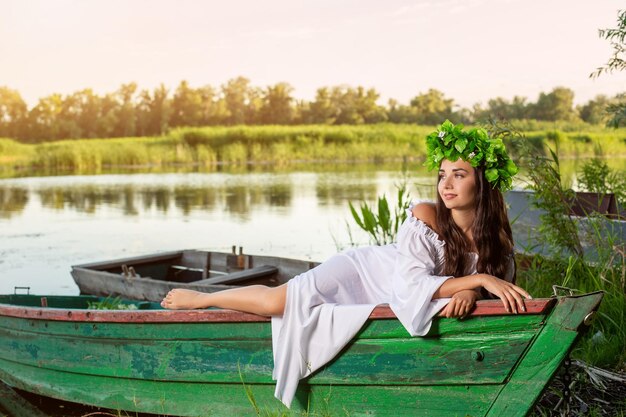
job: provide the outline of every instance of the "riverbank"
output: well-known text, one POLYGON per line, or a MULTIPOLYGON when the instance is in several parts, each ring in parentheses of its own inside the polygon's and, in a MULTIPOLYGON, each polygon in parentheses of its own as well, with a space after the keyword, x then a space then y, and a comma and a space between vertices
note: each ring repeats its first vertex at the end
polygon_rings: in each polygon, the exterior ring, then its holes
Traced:
MULTIPOLYGON (((249 126, 186 128, 174 130, 162 136, 101 139, 86 139, 55 141, 36 144, 25 144, 9 139, 0 139, 0 177, 15 176, 24 171, 37 171, 47 173, 97 174, 118 167, 145 169, 185 165, 211 169, 223 165, 245 166, 251 164, 263 164, 275 166, 288 166, 295 163, 318 162, 367 162, 380 163, 393 160, 422 161, 425 153, 424 137, 433 129, 429 126, 386 124, 351 126, 304 125, 300 126, 249 126)), ((613 158, 626 154, 626 128, 612 129, 583 124, 525 123, 521 125, 526 137, 539 152, 558 139, 560 157, 565 158, 586 158, 594 156, 599 146, 613 158)))

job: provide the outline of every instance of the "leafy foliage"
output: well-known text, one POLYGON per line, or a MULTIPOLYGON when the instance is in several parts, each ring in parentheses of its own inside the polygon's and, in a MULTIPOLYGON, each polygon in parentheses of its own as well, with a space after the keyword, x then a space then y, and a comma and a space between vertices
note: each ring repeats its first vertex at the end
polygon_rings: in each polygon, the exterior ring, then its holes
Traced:
POLYGON ((584 164, 578 177, 578 182, 581 189, 585 191, 603 194, 610 193, 615 194, 619 207, 623 208, 626 207, 626 178, 623 173, 612 171, 604 160, 599 155, 584 164))
POLYGON ((93 302, 88 302, 88 309, 103 310, 136 310, 138 306, 132 303, 127 303, 123 301, 120 297, 116 297, 112 298, 109 296, 99 301, 93 302))
MULTIPOLYGON (((623 58, 626 51, 626 10, 618 11, 617 22, 617 26, 613 28, 600 29, 599 34, 600 38, 610 41, 613 51, 613 55, 604 66, 599 67, 589 75, 593 78, 598 77, 603 74, 610 73, 614 71, 622 71, 626 69, 626 60, 623 58)), ((610 104, 607 108, 607 111, 612 117, 608 124, 609 126, 618 127, 626 123, 626 98, 623 94, 619 96, 619 102, 610 104)))
POLYGON ((378 198, 376 211, 364 201, 360 203, 360 215, 350 201, 349 205, 352 216, 357 225, 369 235, 371 241, 377 245, 383 245, 395 242, 398 230, 401 224, 406 220, 407 216, 406 210, 409 205, 410 197, 407 189, 406 180, 396 186, 397 192, 397 202, 392 213, 388 200, 385 195, 378 198))
POLYGON ((623 57, 624 52, 626 52, 626 10, 622 10, 618 12, 617 21, 617 27, 613 28, 599 29, 599 37, 609 41, 613 49, 613 55, 604 66, 598 67, 594 72, 590 74, 590 77, 597 77, 604 73, 610 73, 614 71, 621 71, 626 69, 626 62, 623 57))
MULTIPOLYGON (((523 134, 508 124, 493 123, 492 134, 513 140, 529 179, 527 186, 533 191, 533 203, 544 212, 538 232, 546 250, 540 254, 534 254, 518 275, 518 283, 535 296, 551 296, 553 283, 573 288, 582 292, 605 291, 605 296, 599 310, 600 318, 593 326, 576 351, 576 355, 596 365, 616 367, 623 367, 626 362, 626 244, 620 234, 613 230, 611 220, 602 215, 592 215, 583 219, 575 218, 569 214, 575 191, 563 185, 559 161, 559 139, 555 140, 554 149, 548 149, 548 155, 544 155, 529 145, 523 134)), ((624 173, 613 174, 602 161, 591 160, 583 167, 579 182, 588 186, 601 193, 613 192, 622 193, 626 191, 625 182, 609 184, 607 180, 624 173)))
MULTIPOLYGON (((236 77, 219 86, 193 87, 183 79, 176 88, 171 89, 162 84, 152 90, 140 89, 135 82, 123 84, 115 91, 99 95, 89 88, 65 95, 56 93, 41 98, 29 109, 18 91, 0 85, 0 137, 7 137, 33 143, 66 139, 136 137, 167 134, 172 128, 210 126, 270 125, 302 125, 315 124, 338 125, 357 125, 381 123, 412 123, 432 126, 445 119, 466 123, 474 123, 490 117, 576 122, 581 119, 594 123, 601 123, 604 117, 596 111, 597 103, 589 102, 590 106, 573 108, 574 93, 570 88, 558 87, 547 93, 542 92, 534 103, 516 95, 511 101, 499 97, 489 100, 487 109, 478 104, 468 108, 458 108, 453 99, 436 89, 419 92, 405 105, 391 98, 386 106, 379 103, 380 95, 374 88, 354 87, 345 85, 320 87, 312 101, 298 100, 292 96, 295 88, 283 82, 261 88, 253 85, 246 77, 236 77)), ((611 105, 623 110, 624 99, 619 96, 607 99, 611 105)), ((625 120, 623 112, 618 120, 625 120)))

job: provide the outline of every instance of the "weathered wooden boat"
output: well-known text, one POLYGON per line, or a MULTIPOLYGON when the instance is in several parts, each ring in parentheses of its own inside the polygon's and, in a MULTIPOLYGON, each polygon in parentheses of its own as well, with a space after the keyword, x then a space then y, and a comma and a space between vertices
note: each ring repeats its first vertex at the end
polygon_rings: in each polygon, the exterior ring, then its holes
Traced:
POLYGON ((243 254, 240 246, 238 255, 233 247, 232 253, 228 253, 194 250, 186 250, 160 253, 144 256, 78 265, 72 266, 71 274, 81 293, 87 295, 109 296, 148 301, 161 301, 171 288, 184 288, 207 292, 212 292, 243 285, 261 284, 271 286, 277 286, 317 265, 316 262, 268 256, 243 254))
MULTIPOLYGON (((268 318, 220 309, 169 311, 160 309, 157 303, 124 301, 125 305, 135 305, 137 310, 90 310, 87 303, 101 301, 102 297, 20 295, 0 295, 0 380, 12 387, 59 399, 124 411, 186 416, 236 416, 257 415, 258 410, 281 413, 285 407, 273 397, 271 328, 268 318)), ((583 330, 589 323, 602 298, 602 292, 584 295, 532 300, 526 302, 527 312, 519 315, 507 314, 499 300, 479 301, 473 313, 462 320, 437 317, 427 337, 410 337, 387 306, 377 306, 364 327, 333 361, 300 383, 292 408, 309 410, 309 415, 392 416, 404 415, 453 416, 524 416, 529 412, 583 330)))

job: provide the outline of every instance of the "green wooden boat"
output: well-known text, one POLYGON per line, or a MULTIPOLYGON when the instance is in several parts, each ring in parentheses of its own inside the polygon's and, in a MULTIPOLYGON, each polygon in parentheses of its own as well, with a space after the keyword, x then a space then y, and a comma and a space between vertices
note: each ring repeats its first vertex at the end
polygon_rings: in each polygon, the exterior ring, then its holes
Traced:
MULTIPOLYGON (((126 411, 185 416, 242 416, 285 411, 284 406, 273 397, 271 332, 269 320, 259 316, 220 309, 169 311, 160 309, 156 303, 124 301, 137 310, 88 310, 88 304, 103 299, 95 296, 43 296, 19 295, 0 295, 0 379, 9 386, 54 398, 126 411)), ((592 317, 602 298, 602 293, 529 300, 526 314, 507 314, 498 300, 479 301, 473 313, 463 320, 436 318, 427 337, 410 337, 387 306, 378 306, 356 338, 329 364, 300 383, 292 409, 309 411, 309 416, 524 416, 529 412, 592 317)))

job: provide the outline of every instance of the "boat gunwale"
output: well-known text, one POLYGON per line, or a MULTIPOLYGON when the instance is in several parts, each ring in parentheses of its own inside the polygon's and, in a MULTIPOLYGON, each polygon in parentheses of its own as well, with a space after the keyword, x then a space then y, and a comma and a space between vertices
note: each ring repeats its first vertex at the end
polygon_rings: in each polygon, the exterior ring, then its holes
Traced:
MULTIPOLYGON (((186 252, 199 252, 209 254, 217 254, 227 256, 232 255, 232 253, 213 250, 183 249, 184 250, 169 251, 123 258, 119 258, 111 260, 91 262, 73 265, 71 266, 72 270, 78 269, 103 272, 107 269, 121 266, 123 264, 131 263, 134 265, 139 265, 156 262, 173 260, 181 256, 186 252)), ((299 262, 305 265, 316 265, 320 262, 310 260, 275 256, 260 254, 245 254, 245 256, 252 258, 260 258, 280 260, 284 260, 292 262, 299 262)))
MULTIPOLYGON (((106 310, 71 309, 43 307, 21 306, 13 304, 0 303, 0 316, 29 319, 74 322, 144 323, 226 323, 249 322, 270 322, 270 317, 224 309, 176 310, 106 310)), ((476 302, 476 307, 467 317, 497 316, 506 315, 529 315, 546 314, 556 302, 555 298, 525 300, 526 311, 518 314, 507 312, 500 300, 480 300, 476 302)), ((370 320, 379 320, 398 319, 388 305, 380 305, 375 307, 369 317, 370 320)), ((443 317, 440 313, 439 317, 443 317)))
POLYGON ((175 259, 183 255, 184 251, 190 251, 185 249, 186 250, 169 251, 147 255, 143 255, 116 259, 112 260, 92 262, 81 264, 72 265, 71 269, 85 269, 101 271, 111 267, 115 267, 120 266, 125 263, 142 264, 175 259))

